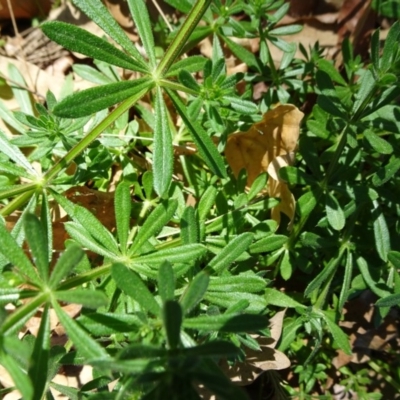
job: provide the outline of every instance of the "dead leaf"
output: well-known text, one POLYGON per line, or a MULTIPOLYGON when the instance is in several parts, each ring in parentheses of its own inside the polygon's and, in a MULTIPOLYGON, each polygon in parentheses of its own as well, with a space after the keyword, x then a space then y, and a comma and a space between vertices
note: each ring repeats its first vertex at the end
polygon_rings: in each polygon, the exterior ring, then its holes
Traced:
POLYGON ((268 184, 268 194, 272 197, 277 197, 281 199, 280 204, 272 210, 272 218, 279 223, 281 212, 287 215, 292 222, 294 216, 295 200, 286 184, 280 180, 278 172, 281 166, 292 165, 299 135, 300 123, 304 115, 295 105, 286 105, 280 105, 264 114, 263 120, 255 124, 246 132, 242 132, 231 135, 228 139, 225 151, 226 158, 235 176, 244 168, 248 174, 247 184, 249 188, 260 173, 268 171, 269 175, 268 184))

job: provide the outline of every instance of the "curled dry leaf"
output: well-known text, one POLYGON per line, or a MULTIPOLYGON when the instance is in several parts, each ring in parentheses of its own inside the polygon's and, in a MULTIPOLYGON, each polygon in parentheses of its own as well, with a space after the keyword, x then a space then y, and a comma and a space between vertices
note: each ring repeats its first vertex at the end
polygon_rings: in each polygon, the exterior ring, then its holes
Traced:
POLYGON ((253 338, 256 339, 260 346, 261 351, 255 351, 250 349, 246 349, 246 360, 242 363, 237 363, 233 366, 229 366, 226 362, 223 361, 222 368, 226 375, 234 382, 239 385, 244 386, 251 383, 265 371, 270 370, 279 370, 287 368, 290 366, 290 361, 285 354, 275 349, 277 343, 281 335, 284 315, 286 311, 280 311, 270 321, 271 338, 262 337, 258 335, 253 335, 253 338))
POLYGON ((283 166, 291 165, 294 160, 294 155, 297 145, 300 123, 304 115, 295 105, 285 104, 277 107, 265 113, 261 121, 252 125, 248 131, 233 134, 228 139, 225 151, 226 159, 236 177, 243 168, 247 173, 247 184, 249 188, 260 173, 267 171, 269 175, 268 184, 268 196, 280 198, 282 202, 272 210, 272 218, 279 223, 281 212, 287 215, 292 222, 294 216, 295 206, 295 200, 288 187, 284 182, 280 180, 278 171, 283 166))

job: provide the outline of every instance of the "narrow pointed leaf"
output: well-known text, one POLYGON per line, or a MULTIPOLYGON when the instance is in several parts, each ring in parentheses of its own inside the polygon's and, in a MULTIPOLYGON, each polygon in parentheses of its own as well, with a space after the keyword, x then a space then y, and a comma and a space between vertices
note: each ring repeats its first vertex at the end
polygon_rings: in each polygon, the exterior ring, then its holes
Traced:
POLYGON ((35 342, 33 351, 30 362, 28 373, 31 380, 34 384, 34 394, 33 399, 37 400, 41 400, 47 383, 48 363, 50 348, 50 321, 49 306, 46 304, 41 317, 40 327, 35 342))
POLYGON ((386 262, 388 253, 391 250, 390 235, 386 221, 385 217, 376 200, 373 201, 374 207, 373 214, 374 220, 373 225, 375 241, 376 249, 381 259, 386 262))
POLYGON ((24 372, 14 358, 6 353, 2 352, 0 354, 1 359, 1 363, 5 368, 10 375, 16 387, 21 394, 23 399, 32 399, 34 391, 32 382, 29 378, 25 371, 24 372))
POLYGON ((205 253, 207 249, 203 245, 195 243, 195 244, 182 245, 182 246, 160 250, 153 253, 148 254, 141 256, 136 257, 132 260, 133 264, 162 264, 165 260, 173 264, 176 263, 191 263, 205 253))
POLYGON ((36 170, 32 166, 20 149, 16 146, 10 143, 10 142, 6 135, 0 130, 0 144, 1 152, 11 159, 13 161, 20 167, 24 168, 28 173, 28 174, 32 176, 36 176, 37 174, 36 170))
POLYGON ((226 247, 209 262, 208 267, 215 271, 215 272, 219 273, 228 268, 241 254, 247 250, 251 243, 253 239, 253 235, 250 233, 243 233, 228 243, 226 247))
POLYGON ((83 54, 97 60, 103 61, 107 63, 127 69, 146 73, 148 70, 143 65, 114 46, 105 40, 98 37, 79 27, 59 21, 50 21, 41 25, 43 31, 50 39, 71 51, 83 54))
POLYGON ((133 43, 127 36, 121 27, 108 11, 106 7, 102 3, 97 0, 73 0, 73 3, 78 7, 108 34, 116 42, 138 61, 141 65, 146 66, 145 62, 133 43))
POLYGON ((306 308, 306 307, 290 297, 290 296, 278 290, 270 288, 265 289, 265 297, 268 303, 269 304, 277 306, 287 308, 285 307, 292 308, 298 307, 301 308, 306 308))
POLYGON ((117 232, 118 237, 120 246, 122 252, 125 253, 127 247, 127 243, 130 226, 131 202, 130 188, 128 183, 122 182, 118 186, 115 192, 115 197, 114 201, 115 205, 115 212, 117 232))
POLYGON ((24 225, 26 237, 31 251, 34 258, 35 262, 39 275, 44 282, 48 282, 49 272, 49 262, 48 246, 46 237, 41 224, 37 217, 32 214, 27 214, 25 217, 24 225))
POLYGON ((181 236, 183 244, 190 244, 199 242, 199 228, 198 221, 196 217, 196 213, 194 208, 189 206, 185 210, 182 216, 180 225, 181 227, 181 236))
POLYGON ((379 307, 388 307, 399 306, 400 304, 400 293, 396 294, 393 294, 383 298, 377 301, 375 305, 379 307))
POLYGON ((139 303, 142 309, 150 312, 154 315, 160 315, 160 307, 147 287, 139 276, 133 271, 132 271, 125 266, 121 264, 113 264, 111 271, 112 278, 114 279, 118 287, 125 293, 139 303))
POLYGON ((187 112, 186 106, 183 103, 177 94, 170 90, 166 89, 166 90, 179 114, 182 118, 192 137, 192 138, 196 145, 200 155, 214 174, 220 177, 226 177, 226 171, 223 159, 212 140, 201 126, 195 121, 191 120, 187 112))
POLYGON ((150 62, 150 66, 152 69, 156 66, 155 47, 153 34, 149 16, 146 5, 143 0, 128 0, 128 5, 143 45, 150 62))
MULTIPOLYGON (((168 190, 172 181, 173 165, 173 155, 172 136, 169 124, 169 120, 166 106, 164 101, 162 92, 160 87, 157 88, 155 107, 155 119, 154 142, 154 159, 153 163, 154 181, 154 189, 161 198, 168 190)), ((134 0, 134 2, 142 2, 142 0, 134 0)))
POLYGON ((342 287, 339 298, 338 307, 339 312, 341 313, 344 305, 348 298, 349 292, 350 287, 351 283, 353 267, 353 256, 352 254, 349 250, 347 253, 347 257, 345 266, 345 270, 342 287))
POLYGON ((70 272, 77 266, 82 259, 84 255, 83 250, 79 246, 72 244, 63 252, 61 256, 58 260, 51 274, 49 282, 49 286, 53 288, 59 285, 62 280, 67 277, 70 272))
POLYGON ((215 204, 215 200, 218 192, 216 188, 213 186, 208 186, 204 193, 203 194, 197 206, 198 213, 200 222, 201 221, 205 221, 207 216, 211 209, 215 204))
POLYGON ((328 328, 331 333, 336 344, 338 346, 347 354, 350 355, 352 354, 351 346, 350 345, 349 339, 347 336, 338 325, 331 320, 325 313, 324 316, 324 321, 325 321, 328 328))
POLYGON ((158 278, 157 283, 158 281, 158 290, 161 298, 163 302, 174 299, 175 284, 175 280, 173 268, 169 262, 165 262, 160 265, 159 269, 158 278))
POLYGON ((8 77, 12 82, 11 88, 16 101, 21 111, 29 115, 34 115, 33 104, 32 97, 28 90, 26 90, 27 84, 23 76, 17 67, 14 63, 8 63, 8 77))
POLYGON ((288 237, 284 235, 269 235, 265 237, 252 244, 249 249, 251 253, 259 253, 270 252, 279 249, 283 248, 283 246, 287 243, 288 239, 288 237))
POLYGON ((123 81, 97 87, 87 89, 73 94, 67 97, 55 106, 54 110, 54 114, 60 117, 67 118, 77 118, 86 116, 112 106, 142 91, 151 86, 151 81, 147 78, 141 78, 131 81, 123 81))
POLYGON ((268 326, 268 319, 264 316, 260 315, 246 314, 237 315, 227 314, 211 316, 204 316, 189 318, 185 318, 183 322, 183 327, 190 329, 204 330, 209 331, 236 332, 236 333, 243 332, 256 331, 264 329, 268 326))
POLYGON ((178 204, 176 200, 170 200, 158 205, 146 219, 143 225, 134 239, 132 244, 129 250, 130 255, 134 254, 147 240, 158 233, 169 221, 173 216, 177 208, 178 204))
POLYGON ((91 237, 91 235, 79 224, 72 222, 65 223, 65 228, 69 235, 78 242, 81 246, 90 250, 98 254, 108 258, 112 259, 116 258, 116 254, 110 251, 101 245, 91 237))
POLYGON ((33 266, 25 254, 23 250, 7 230, 0 220, 0 253, 10 262, 23 274, 27 276, 33 283, 39 284, 40 281, 38 275, 37 275, 33 266))
POLYGON ((345 216, 343 211, 340 205, 335 196, 334 197, 331 193, 327 193, 326 200, 326 212, 328 221, 332 228, 339 231, 345 226, 345 216))
POLYGON ((108 359, 109 357, 107 353, 96 341, 91 338, 88 333, 79 326, 77 322, 70 318, 61 308, 56 301, 53 301, 52 304, 55 311, 60 322, 65 329, 68 336, 74 345, 82 355, 84 357, 87 359, 108 359))
POLYGON ((97 290, 77 289, 73 289, 75 290, 57 291, 53 295, 60 301, 68 303, 80 304, 86 307, 96 309, 100 307, 108 305, 108 297, 102 292, 97 290))
POLYGON ((180 333, 182 321, 182 309, 180 304, 177 301, 169 300, 164 303, 163 312, 163 322, 167 337, 167 341, 169 349, 175 349, 178 347, 180 340, 180 333))
POLYGON ((180 303, 185 314, 189 313, 202 299, 207 290, 209 282, 209 275, 203 272, 198 273, 193 280, 192 280, 182 296, 180 303))

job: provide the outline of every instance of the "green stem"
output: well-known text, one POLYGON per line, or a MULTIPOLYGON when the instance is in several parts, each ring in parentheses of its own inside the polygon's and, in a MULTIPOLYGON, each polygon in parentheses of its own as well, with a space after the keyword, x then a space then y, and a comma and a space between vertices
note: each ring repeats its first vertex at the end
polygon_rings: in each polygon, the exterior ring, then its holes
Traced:
POLYGON ((391 385, 399 392, 400 392, 400 383, 399 383, 392 378, 394 377, 392 377, 384 371, 383 371, 381 367, 373 361, 372 360, 368 362, 369 366, 379 374, 383 376, 386 381, 391 385))
POLYGON ((7 189, 1 191, 0 194, 0 200, 13 197, 24 193, 29 191, 33 191, 39 188, 40 186, 39 184, 35 182, 36 183, 23 184, 7 189))
POLYGON ((163 77, 178 56, 181 51, 186 43, 189 37, 195 28, 205 12, 209 6, 212 0, 197 0, 197 1, 191 10, 183 24, 179 30, 173 41, 166 51, 163 57, 157 67, 155 73, 156 76, 160 78, 163 77))
POLYGON ((78 143, 46 173, 44 177, 47 184, 64 169, 81 153, 110 125, 126 111, 134 105, 150 88, 148 87, 143 89, 123 102, 112 112, 106 117, 90 132, 78 143))

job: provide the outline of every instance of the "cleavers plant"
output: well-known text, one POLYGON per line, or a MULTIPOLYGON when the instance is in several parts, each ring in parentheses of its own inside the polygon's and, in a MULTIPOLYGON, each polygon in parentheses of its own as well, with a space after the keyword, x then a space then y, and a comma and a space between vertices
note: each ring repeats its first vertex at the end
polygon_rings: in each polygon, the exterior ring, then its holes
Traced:
MULTIPOLYGON (((371 64, 354 55, 349 40, 342 42, 343 72, 324 59, 318 44, 309 53, 301 47, 305 60, 295 59, 296 46, 279 37, 300 31, 300 26, 276 27, 289 8, 283 0, 167 1, 188 16, 170 38, 170 45, 159 60, 149 15, 144 0, 127 0, 146 58, 127 37, 100 0, 73 0, 74 4, 98 24, 115 44, 77 27, 56 21, 43 23, 43 33, 69 50, 94 58, 94 66, 74 65, 75 73, 99 86, 73 93, 68 78, 59 99, 48 91, 44 106, 19 87, 12 88, 22 110, 12 114, 0 103, 0 116, 16 134, 12 139, 0 131, 0 196, 2 217, 22 211, 11 232, 0 222, 0 304, 13 304, 13 313, 0 309, 0 364, 5 367, 24 399, 52 398, 52 388, 71 398, 164 399, 167 392, 175 399, 199 399, 199 384, 223 399, 246 399, 246 395, 229 381, 217 363, 224 358, 230 366, 246 358, 246 348, 261 350, 251 332, 268 336, 268 318, 278 306, 288 308, 279 348, 290 356, 300 383, 298 391, 288 387, 288 394, 305 398, 327 378, 325 364, 338 348, 351 355, 349 338, 339 325, 346 304, 368 288, 378 297, 375 320, 379 324, 400 298, 400 248, 394 239, 399 233, 399 107, 400 23, 393 24, 381 52, 378 30, 371 37, 371 64), (302 128, 296 165, 280 169, 280 177, 289 184, 297 202, 293 228, 288 232, 287 221, 271 221, 269 212, 280 200, 265 196, 266 173, 260 174, 246 192, 246 171, 234 178, 221 155, 230 134, 253 125, 275 102, 302 104, 314 93, 318 96, 302 128), (123 171, 115 190, 112 232, 94 211, 71 200, 64 192, 92 182, 100 192, 109 189, 115 164, 123 171), (52 382, 61 364, 92 365, 93 379, 78 389, 52 382), (59 205, 67 214, 65 248, 54 248, 53 212, 59 205), (64 346, 51 346, 52 309, 69 337, 64 346), (179 57, 209 35, 212 39, 212 59, 196 55, 179 57), (247 65, 248 72, 229 74, 226 64, 226 49, 247 65), (34 316, 41 315, 37 337, 27 334, 19 341, 17 333, 34 316), (235 39, 261 39, 258 56, 241 46, 235 39), (257 105, 252 99, 252 86, 261 81, 268 87, 257 105), (71 319, 62 308, 66 302, 80 305, 78 319, 71 319), (275 65, 269 48, 271 44, 284 51, 280 66, 275 65), (117 68, 129 71, 133 79, 122 80, 117 68), (276 280, 289 288, 283 293, 272 286, 276 280), (144 98, 152 105, 152 113, 139 101, 144 98), (239 21, 234 16, 240 11, 250 17, 239 21), (130 119, 130 109, 140 116, 140 122, 130 119), (107 385, 116 379, 118 384, 111 390, 107 385), (183 122, 177 125, 175 111, 183 122)), ((341 375, 344 386, 358 375, 343 366, 341 375)), ((12 81, 26 86, 19 71, 10 65, 12 81)), ((360 383, 360 395, 371 395, 360 383)), ((391 385, 398 388, 396 380, 387 378, 391 385)))

